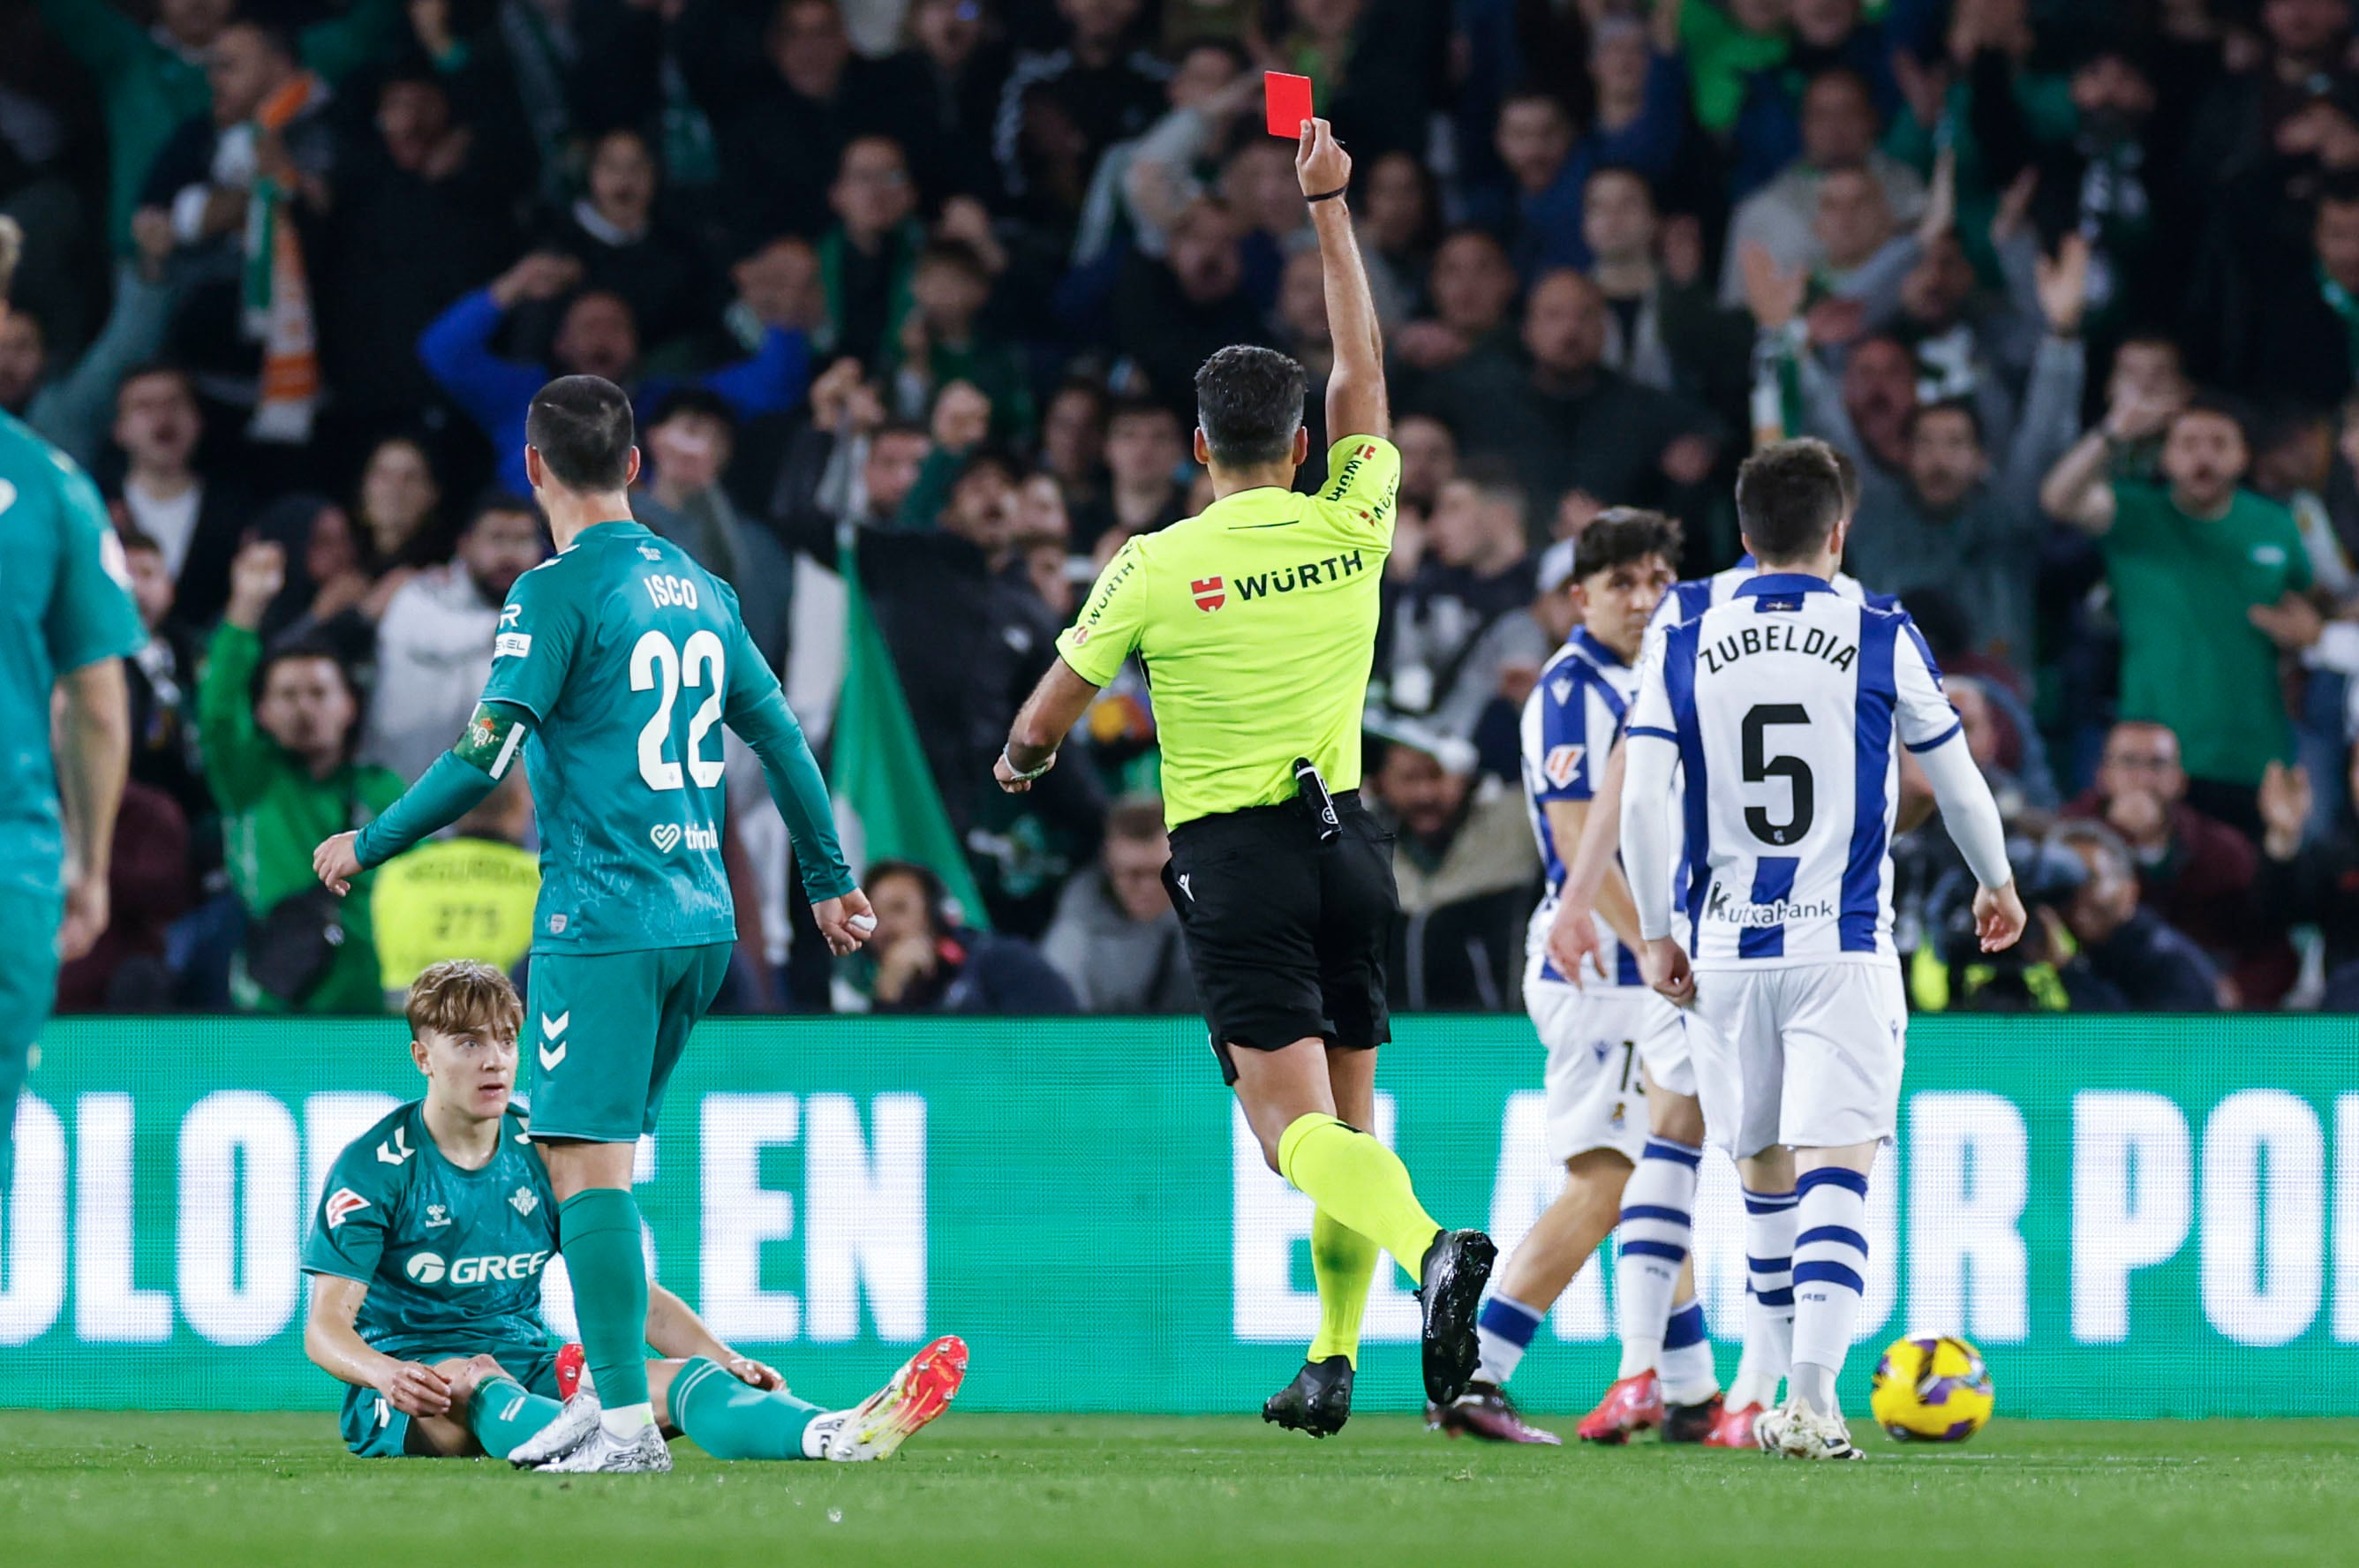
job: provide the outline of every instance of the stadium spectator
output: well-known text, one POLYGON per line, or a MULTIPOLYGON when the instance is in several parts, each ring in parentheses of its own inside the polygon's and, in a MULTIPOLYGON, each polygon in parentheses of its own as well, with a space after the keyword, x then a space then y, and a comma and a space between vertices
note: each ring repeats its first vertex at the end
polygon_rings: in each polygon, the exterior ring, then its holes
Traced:
MULTIPOLYGON (((1801 99, 1799 124, 1800 152, 1779 174, 1737 205, 1729 229, 1721 287, 1721 300, 1731 307, 1745 302, 1740 257, 1747 246, 1757 245, 1781 267, 1812 269, 1825 263, 1824 252, 1813 231, 1821 182, 1831 169, 1864 167, 1875 179, 1893 223, 1911 226, 1919 219, 1926 191, 1919 173, 1875 147, 1877 115, 1869 84, 1852 70, 1835 65, 1812 75, 1801 99)), ((1697 5, 1684 8, 1689 14, 1709 9, 1697 5)))
POLYGON ((1071 1014, 1079 1010, 1071 987, 1028 942, 967 928, 949 901, 938 875, 913 863, 882 860, 870 864, 864 881, 878 926, 862 957, 871 1009, 879 1013, 966 1014, 1037 1017, 1071 1014))
POLYGON ((114 303, 103 332, 69 365, 50 355, 42 321, 28 310, 12 310, 0 319, 0 410, 23 419, 33 430, 87 469, 96 463, 113 415, 117 386, 134 366, 153 360, 163 344, 176 295, 164 272, 174 243, 168 220, 160 212, 146 211, 134 216, 133 229, 139 259, 116 267, 114 303))
POLYGON ((1538 865, 1521 795, 1495 775, 1479 772, 1471 743, 1398 730, 1386 741, 1364 788, 1372 808, 1397 836, 1393 863, 1403 918, 1396 924, 1391 979, 1393 1006, 1405 1010, 1502 1010, 1515 1006, 1524 958, 1524 925, 1537 898, 1538 865))
POLYGON ((2102 821, 2116 833, 2134 859, 2142 900, 2166 921, 2205 949, 2234 985, 2239 1007, 2272 1007, 2291 985, 2297 967, 2279 911, 2253 900, 2258 861, 2252 840, 2188 804, 2178 737, 2164 724, 2132 721, 2116 724, 2108 735, 2093 787, 2065 808, 2067 817, 2102 821))
POLYGON ((571 257, 580 264, 582 289, 615 295, 629 308, 650 360, 669 361, 686 339, 711 329, 723 309, 718 267, 685 227, 672 221, 658 204, 661 171, 654 149, 636 129, 618 127, 601 134, 590 149, 583 193, 541 234, 535 248, 571 257))
MULTIPOLYGON (((1419 718, 1438 735, 1473 741, 1492 704, 1519 700, 1553 647, 1528 611, 1537 593, 1536 561, 1527 531, 1524 497, 1511 472, 1495 464, 1475 468, 1444 486, 1430 520, 1422 561, 1397 600, 1393 619, 1388 700, 1393 709, 1419 718), (1509 683, 1520 672, 1520 691, 1509 683)), ((1502 777, 1514 773, 1512 741, 1504 758, 1484 757, 1502 777)))
POLYGON ((1821 71, 1842 68, 1856 72, 1869 86, 1878 113, 1889 118, 1901 105, 1902 95, 1896 79, 1894 44, 1882 22, 1864 18, 1861 0, 1794 0, 1785 55, 1774 69, 1754 71, 1744 75, 1730 142, 1735 163, 1731 190, 1739 200, 1773 177, 1802 151, 1802 116, 1807 85, 1821 71))
POLYGON ((358 526, 369 560, 379 573, 408 573, 447 557, 451 545, 440 520, 441 488, 428 451, 416 439, 396 435, 377 442, 363 464, 351 517, 358 526))
POLYGON ((1162 255, 1171 225, 1197 198, 1214 192, 1203 170, 1241 138, 1258 134, 1262 88, 1260 76, 1244 71, 1234 47, 1210 41, 1189 48, 1164 89, 1169 107, 1143 135, 1110 147, 1099 161, 1075 245, 1076 261, 1102 262, 1115 246, 1126 226, 1132 246, 1147 255, 1162 255))
MULTIPOLYGON (((490 344, 506 317, 520 302, 554 300, 578 283, 582 267, 571 258, 538 251, 524 257, 488 286, 465 296, 427 328, 417 347, 419 357, 440 386, 473 419, 495 445, 502 484, 519 495, 531 488, 524 471, 524 424, 532 397, 552 374, 592 374, 628 385, 635 380, 640 349, 637 330, 627 306, 612 293, 575 293, 564 310, 546 365, 495 356, 490 344)), ((754 356, 696 379, 726 398, 743 418, 790 408, 802 397, 808 377, 809 342, 799 325, 766 321, 759 348, 754 356)), ((636 396, 660 395, 660 383, 637 387, 636 396)))
POLYGON ((1025 369, 1010 344, 977 326, 993 291, 993 275, 973 247, 952 238, 932 241, 919 253, 908 281, 910 306, 883 356, 900 415, 922 418, 941 387, 959 380, 972 385, 991 400, 991 439, 1003 442, 1029 442, 1035 431, 1036 413, 1025 369))
POLYGON ((541 560, 546 548, 540 521, 527 502, 495 493, 481 501, 461 536, 453 561, 416 572, 391 595, 376 626, 375 691, 363 733, 360 757, 413 783, 464 730, 489 673, 503 604, 516 578, 541 560))
POLYGON ((2298 648, 2316 640, 2321 618, 2302 595, 2313 582, 2300 536, 2286 510, 2239 486, 2250 451, 2239 416, 2220 403, 2197 400, 2170 419, 2161 461, 2164 485, 2106 478, 2116 438, 2135 434, 2152 411, 2136 402, 2116 402, 2103 424, 2075 445, 2047 476, 2040 495, 2046 509, 2099 539, 2122 627, 2121 714, 2162 724, 2179 735, 2190 804, 2250 836, 2259 836, 2254 791, 2268 761, 2290 759, 2291 731, 2278 681, 2279 648, 2298 648))
POLYGON ((166 957, 168 927, 190 907, 192 889, 190 823, 174 798, 134 780, 126 784, 113 838, 109 875, 110 921, 88 953, 60 968, 56 1009, 59 1013, 148 1013, 168 1010, 173 985, 166 957))
POLYGON ((644 436, 645 464, 634 504, 636 516, 654 532, 680 545, 692 558, 735 591, 747 633, 774 669, 783 660, 788 639, 790 561, 774 534, 742 517, 721 482, 735 444, 735 417, 726 399, 703 388, 687 387, 669 392, 654 408, 644 436))
POLYGON ((1397 420, 1393 438, 1402 455, 1402 474, 1399 495, 1403 506, 1429 513, 1437 503, 1442 487, 1458 475, 1458 442, 1447 424, 1430 415, 1408 415, 1397 420))
POLYGON ((2093 820, 2065 823, 2051 833, 2049 843, 2079 856, 2089 877, 2063 911, 2064 923, 2098 977, 2119 992, 2129 1008, 2139 1011, 2208 1012, 2223 1007, 2227 987, 2202 949, 2141 903, 2138 880, 2130 851, 2112 829, 2093 820))
MULTIPOLYGON (((908 46, 897 58, 906 75, 922 89, 910 99, 904 132, 929 154, 920 159, 917 176, 930 205, 956 193, 981 199, 995 191, 998 182, 990 147, 999 93, 1007 74, 1006 52, 995 38, 982 7, 969 0, 914 0, 905 18, 908 46)), ((864 9, 864 15, 875 19, 881 13, 864 9)))
POLYGON ((114 495, 129 525, 157 544, 175 585, 179 615, 188 625, 206 626, 218 617, 228 596, 230 563, 252 518, 251 500, 233 484, 201 474, 192 463, 203 431, 202 417, 188 376, 174 367, 151 364, 127 372, 116 391, 113 438, 128 461, 114 495))
POLYGON ((402 794, 402 779, 389 770, 351 759, 359 703, 349 671, 327 651, 299 643, 266 651, 259 632, 265 613, 287 584, 287 561, 281 545, 257 540, 238 552, 223 621, 213 635, 199 687, 198 712, 208 780, 224 818, 229 877, 248 922, 247 937, 231 972, 231 996, 240 1010, 374 1014, 383 1007, 379 969, 372 937, 367 877, 354 879, 351 897, 340 902, 321 887, 311 870, 311 849, 323 839, 364 824, 402 794))
POLYGON ((530 796, 519 768, 452 826, 449 836, 434 839, 392 859, 375 871, 371 912, 386 1009, 397 1012, 411 983, 432 964, 461 958, 475 959, 511 973, 522 964, 532 942, 539 881, 538 857, 521 846, 533 816, 530 796))
POLYGON ((890 136, 871 135, 856 138, 845 146, 828 200, 836 220, 818 244, 831 352, 853 357, 866 366, 878 363, 887 343, 895 341, 910 309, 912 279, 926 232, 916 215, 917 195, 904 151, 890 136))
POLYGON ((1571 489, 1631 506, 1668 503, 1705 482, 1714 468, 1722 427, 1709 411, 1683 398, 1631 381, 1602 365, 1609 310, 1596 286, 1578 272, 1558 269, 1543 277, 1530 290, 1523 324, 1524 359, 1485 349, 1424 380, 1411 411, 1430 413, 1450 426, 1463 454, 1495 456, 1514 463, 1533 511, 1545 516, 1571 489))
POLYGON ((212 800, 203 777, 193 708, 197 668, 195 633, 175 615, 174 587, 159 545, 142 534, 124 534, 125 559, 134 597, 148 634, 147 643, 125 665, 132 735, 129 779, 172 800, 187 822, 193 822, 212 811, 212 800))
POLYGON ((1753 324, 1742 312, 1722 310, 1702 278, 1702 238, 1693 218, 1680 218, 1668 234, 1646 179, 1627 166, 1602 165, 1592 170, 1584 188, 1583 234, 1593 259, 1589 272, 1608 307, 1607 336, 1601 363, 1635 382, 1666 392, 1680 392, 1727 418, 1742 404, 1753 324))
POLYGON ((1517 276, 1498 239, 1480 228, 1462 228, 1444 237, 1435 251, 1425 286, 1431 314, 1409 321, 1388 345, 1396 364, 1388 365, 1388 379, 1400 386, 1418 386, 1420 373, 1433 373, 1486 348, 1512 352, 1516 343, 1513 309, 1518 291, 1517 276))
POLYGON ((1059 234, 1071 233, 1099 156, 1115 142, 1141 134, 1159 112, 1168 68, 1151 53, 1127 46, 1140 7, 1136 0, 1058 0, 1056 13, 1067 29, 1058 49, 1019 49, 1002 91, 991 134, 1000 186, 1022 217, 1059 234))
POLYGON ((170 334, 176 358, 191 371, 207 400, 254 417, 245 432, 251 440, 277 443, 308 441, 319 390, 309 277, 327 253, 326 226, 339 151, 325 81, 301 66, 287 36, 265 25, 233 21, 209 46, 205 69, 212 97, 208 109, 185 120, 159 149, 142 191, 141 204, 168 210, 179 245, 172 274, 179 294, 170 334))
POLYGON ((2319 1005, 2324 1011, 2341 1014, 2359 1012, 2359 835, 2350 827, 2348 812, 2359 804, 2359 748, 2352 751, 2342 811, 2332 814, 2338 825, 2324 843, 2306 843, 2306 832, 2316 810, 2310 776, 2301 768, 2271 763, 2257 794, 2265 829, 2252 895, 2254 905, 2288 923, 2317 926, 2321 942, 2324 990, 2319 1005))
POLYGON ((1207 356, 1228 343, 1258 342, 1271 335, 1262 321, 1260 310, 1246 291, 1241 230, 1235 215, 1221 201, 1207 197, 1193 203, 1174 222, 1165 256, 1157 259, 1136 254, 1128 261, 1111 304, 1115 337, 1145 382, 1144 394, 1176 409, 1192 409, 1194 373, 1207 356))
POLYGON ((1197 996, 1164 875, 1169 855, 1159 800, 1147 796, 1118 802, 1108 812, 1098 866, 1069 880, 1041 945, 1042 954, 1070 985, 1082 1012, 1101 1014, 1153 1014, 1193 1012, 1197 996))
POLYGON ((1162 403, 1139 399, 1117 403, 1108 414, 1103 449, 1108 481, 1101 495, 1071 510, 1071 546, 1076 552, 1088 553, 1138 534, 1154 532, 1189 515, 1184 472, 1189 459, 1180 417, 1162 403))

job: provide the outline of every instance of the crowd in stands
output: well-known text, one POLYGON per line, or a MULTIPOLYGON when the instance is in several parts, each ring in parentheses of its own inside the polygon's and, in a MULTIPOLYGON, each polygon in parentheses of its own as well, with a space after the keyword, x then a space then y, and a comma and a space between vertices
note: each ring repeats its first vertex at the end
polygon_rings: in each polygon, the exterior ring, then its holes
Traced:
POLYGON ((2359 1006, 2359 766, 2350 751, 2359 616, 2359 48, 2350 0, 41 0, 0 14, 0 204, 28 239, 0 336, 0 405, 93 472, 119 525, 150 640, 132 668, 136 759, 114 863, 116 928, 63 978, 64 1008, 375 1011, 437 957, 525 962, 536 877, 529 798, 512 788, 337 904, 310 877, 312 844, 383 809, 462 729, 486 672, 506 588, 548 549, 522 470, 525 406, 548 376, 593 372, 633 390, 646 459, 636 515, 729 583, 813 737, 841 741, 864 628, 881 641, 957 860, 871 865, 876 940, 841 965, 810 939, 782 833, 744 757, 732 756, 730 863, 745 930, 728 1002, 744 1009, 1184 1012, 1194 998, 1164 887, 1151 687, 1134 670, 1103 695, 1065 765, 1020 800, 990 789, 989 764, 1082 591, 1118 545, 1208 504, 1189 445, 1194 367, 1226 343, 1266 343, 1327 370, 1320 274, 1288 144, 1264 132, 1261 70, 1305 71, 1356 163, 1352 204, 1386 330, 1404 487, 1371 701, 1365 793, 1397 833, 1399 1007, 1514 1009, 1539 869, 1520 803, 1516 713, 1579 613, 1568 542, 1606 506, 1659 506, 1684 521, 1690 576, 1737 560, 1730 478, 1752 441, 1810 433, 1849 454, 1862 478, 1846 569, 1915 615, 2005 808, 2034 923, 2022 954, 1992 964, 1964 941, 1967 879, 1938 827, 1903 844, 1900 933, 1919 1007, 2196 1009, 2359 1006))

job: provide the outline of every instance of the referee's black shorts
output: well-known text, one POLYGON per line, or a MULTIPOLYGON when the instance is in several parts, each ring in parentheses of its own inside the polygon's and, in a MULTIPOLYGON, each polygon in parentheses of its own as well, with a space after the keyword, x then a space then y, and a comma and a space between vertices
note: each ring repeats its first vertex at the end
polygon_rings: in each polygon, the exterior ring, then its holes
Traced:
POLYGON ((1164 878, 1179 914, 1188 957, 1226 1083, 1237 1081, 1231 1048, 1272 1051, 1310 1037, 1344 1049, 1370 1050, 1389 1039, 1386 959, 1397 906, 1390 835, 1381 831, 1353 791, 1335 796, 1341 833, 1333 841, 1319 843, 1307 811, 1294 801, 1196 819, 1173 829, 1164 878))

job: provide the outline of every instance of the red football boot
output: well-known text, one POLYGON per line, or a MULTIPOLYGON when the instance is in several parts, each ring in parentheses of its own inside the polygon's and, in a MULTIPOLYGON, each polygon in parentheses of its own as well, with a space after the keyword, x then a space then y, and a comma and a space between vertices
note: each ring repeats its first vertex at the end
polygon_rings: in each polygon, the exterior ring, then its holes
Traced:
POLYGON ((1756 1403, 1739 1408, 1723 1409, 1709 1434, 1702 1439, 1702 1445, 1708 1447, 1753 1450, 1759 1446, 1755 1435, 1755 1423, 1764 1408, 1756 1403))
POLYGON ((1609 1388, 1601 1404, 1579 1423, 1576 1434, 1584 1441, 1615 1444, 1626 1443, 1633 1434, 1658 1427, 1664 1418, 1665 1410, 1657 1374, 1647 1371, 1617 1380, 1609 1388))

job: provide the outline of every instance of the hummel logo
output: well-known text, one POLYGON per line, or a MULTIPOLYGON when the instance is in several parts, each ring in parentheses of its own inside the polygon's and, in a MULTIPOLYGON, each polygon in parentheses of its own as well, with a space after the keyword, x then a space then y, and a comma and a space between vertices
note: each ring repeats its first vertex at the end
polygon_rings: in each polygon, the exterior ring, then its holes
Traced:
POLYGON ((1190 874, 1180 874, 1175 879, 1182 893, 1193 901, 1192 888, 1190 885, 1190 874))
POLYGON ((509 1203, 520 1215, 528 1217, 538 1205, 538 1197, 527 1187, 520 1187, 510 1196, 509 1203))
POLYGON ((552 1072, 562 1062, 568 1053, 568 1046, 562 1037, 570 1023, 570 1009, 552 1019, 545 1014, 540 1018, 545 1041, 538 1049, 539 1064, 543 1072, 552 1072))
POLYGON ((404 1164, 415 1153, 407 1143, 406 1127, 397 1127, 390 1142, 379 1144, 375 1152, 378 1161, 397 1166, 404 1164))
POLYGON ((446 1206, 441 1204, 429 1204, 425 1223, 425 1228, 439 1228, 446 1226, 451 1222, 446 1206))

